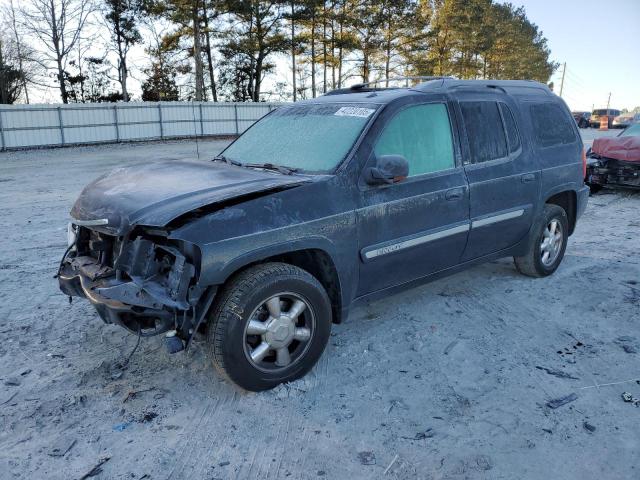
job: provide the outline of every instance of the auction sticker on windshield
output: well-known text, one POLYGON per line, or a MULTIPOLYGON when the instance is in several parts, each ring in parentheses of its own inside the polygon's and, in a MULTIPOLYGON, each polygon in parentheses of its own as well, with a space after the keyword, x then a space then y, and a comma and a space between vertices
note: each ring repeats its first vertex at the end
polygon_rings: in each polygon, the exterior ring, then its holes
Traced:
POLYGON ((369 117, 375 110, 373 109, 357 107, 347 106, 349 107, 342 107, 335 112, 334 115, 339 116, 351 116, 365 118, 369 117))

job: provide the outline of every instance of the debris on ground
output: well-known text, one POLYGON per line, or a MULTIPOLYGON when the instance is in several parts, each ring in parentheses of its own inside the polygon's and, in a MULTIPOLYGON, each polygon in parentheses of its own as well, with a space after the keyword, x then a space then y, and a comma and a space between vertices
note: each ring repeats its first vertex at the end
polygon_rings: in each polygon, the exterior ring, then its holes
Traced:
POLYGON ((112 428, 114 432, 115 431, 121 432, 131 425, 131 423, 129 422, 125 422, 114 425, 112 428))
POLYGON ((435 434, 435 433, 432 428, 428 428, 424 431, 416 433, 414 437, 401 436, 401 438, 409 440, 421 440, 429 438, 432 438, 435 434))
POLYGON ((386 468, 383 473, 383 475, 386 475, 396 461, 399 457, 399 456, 397 453, 390 463, 386 468))
POLYGON ((79 480, 85 480, 88 478, 93 477, 98 475, 102 472, 102 468, 101 468, 106 462, 110 460, 111 457, 102 457, 98 462, 91 470, 82 476, 79 480))
POLYGON ((374 453, 370 451, 363 451, 358 453, 358 457, 362 465, 375 465, 376 463, 376 458, 374 453))
POLYGON ((142 416, 138 421, 140 423, 145 423, 149 422, 158 416, 157 412, 151 411, 145 411, 142 416))
POLYGON ((584 422, 583 423, 583 427, 588 431, 592 433, 596 430, 596 427, 588 422, 586 421, 584 422))
POLYGON ((74 447, 78 440, 74 438, 72 439, 64 438, 59 440, 49 452, 48 455, 55 457, 63 457, 74 447))
POLYGON ((627 392, 623 392, 622 394, 622 398, 624 402, 631 403, 635 405, 636 407, 640 406, 640 399, 627 392))
POLYGON ((448 344, 444 351, 444 355, 448 355, 459 342, 458 340, 454 340, 448 344))
POLYGON ((4 381, 4 385, 7 386, 20 386, 21 384, 20 380, 18 378, 14 377, 9 377, 4 381))
POLYGON ((556 409, 562 406, 577 400, 578 396, 576 393, 571 393, 571 394, 551 400, 546 403, 547 406, 552 409, 556 409))
POLYGON ((134 391, 136 390, 130 390, 126 395, 123 400, 123 404, 124 403, 137 397, 138 394, 148 392, 155 390, 155 387, 150 387, 150 388, 134 391))
POLYGON ((576 341, 576 343, 572 345, 561 350, 559 350, 556 352, 562 356, 571 355, 572 355, 577 352, 580 348, 585 346, 583 342, 579 341, 576 341))
POLYGON ((545 371, 547 374, 561 378, 579 380, 579 378, 571 375, 561 370, 554 369, 540 366, 537 366, 534 368, 545 371))
POLYGON ((0 404, 0 405, 4 405, 8 403, 16 397, 19 392, 17 391, 13 394, 6 400, 1 403, 0 404))
POLYGON ((635 338, 630 336, 619 336, 614 342, 621 347, 625 353, 634 354, 638 353, 638 350, 635 345, 635 338))

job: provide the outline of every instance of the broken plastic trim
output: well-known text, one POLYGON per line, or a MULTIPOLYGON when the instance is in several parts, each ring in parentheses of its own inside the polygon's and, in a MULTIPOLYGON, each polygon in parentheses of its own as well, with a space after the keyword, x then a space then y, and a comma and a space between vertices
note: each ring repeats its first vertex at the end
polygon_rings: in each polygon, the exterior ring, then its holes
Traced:
POLYGON ((78 226, 88 227, 89 226, 95 226, 108 225, 109 221, 107 218, 98 219, 90 220, 78 220, 72 217, 71 222, 71 223, 78 226))

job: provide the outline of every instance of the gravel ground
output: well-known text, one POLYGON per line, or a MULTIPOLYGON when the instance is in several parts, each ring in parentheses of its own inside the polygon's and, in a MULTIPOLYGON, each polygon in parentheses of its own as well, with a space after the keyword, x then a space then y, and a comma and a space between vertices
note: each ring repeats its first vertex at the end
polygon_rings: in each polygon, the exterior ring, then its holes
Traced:
MULTIPOLYGON (((167 355, 158 338, 144 340, 123 371, 118 365, 135 347, 136 337, 101 322, 87 302, 68 303, 52 277, 64 248, 68 210, 83 185, 99 174, 119 165, 162 159, 193 158, 195 144, 184 141, 0 153, 0 343, 0 479, 72 479, 92 472, 105 479, 305 479, 309 478, 484 479, 640 479, 640 410, 620 397, 625 390, 640 398, 640 341, 640 195, 622 192, 593 195, 557 273, 546 280, 519 276, 507 258, 353 310, 345 324, 335 326, 325 355, 307 378, 257 395, 238 391, 215 374, 199 341, 188 354, 167 355), (554 410, 546 402, 574 393, 578 398, 554 410)), ((200 141, 201 158, 210 158, 225 142, 200 141)), ((601 133, 591 130, 583 132, 586 142, 601 133)))

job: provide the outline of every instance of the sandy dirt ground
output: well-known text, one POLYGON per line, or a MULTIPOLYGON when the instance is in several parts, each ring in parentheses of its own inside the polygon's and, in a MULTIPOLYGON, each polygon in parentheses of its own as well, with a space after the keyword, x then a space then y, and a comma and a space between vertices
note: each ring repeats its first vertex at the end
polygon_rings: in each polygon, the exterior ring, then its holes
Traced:
MULTIPOLYGON (((594 195, 568 246, 563 264, 552 278, 533 279, 520 276, 506 258, 353 310, 347 322, 333 327, 330 343, 319 363, 306 378, 265 393, 252 394, 239 391, 214 373, 200 341, 187 353, 168 355, 158 338, 144 340, 124 370, 119 366, 136 344, 136 337, 100 321, 88 302, 77 300, 72 304, 59 292, 53 276, 65 246, 68 211, 83 185, 113 167, 152 160, 194 158, 195 144, 185 141, 0 153, 0 479, 77 479, 89 474, 105 479, 374 479, 640 479, 640 409, 621 399, 623 391, 640 398, 640 393, 640 312, 640 195, 627 192, 594 195), (576 399, 553 409, 547 402, 575 393, 576 399)), ((225 142, 203 141, 198 145, 203 160, 218 152, 225 142)), ((587 144, 598 132, 583 132, 587 144)))

